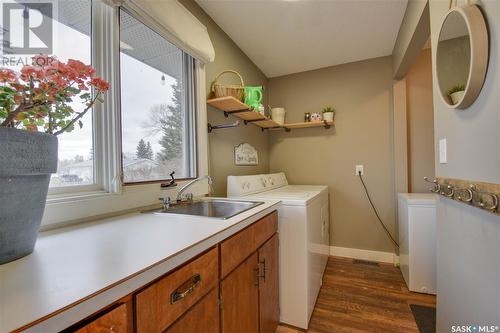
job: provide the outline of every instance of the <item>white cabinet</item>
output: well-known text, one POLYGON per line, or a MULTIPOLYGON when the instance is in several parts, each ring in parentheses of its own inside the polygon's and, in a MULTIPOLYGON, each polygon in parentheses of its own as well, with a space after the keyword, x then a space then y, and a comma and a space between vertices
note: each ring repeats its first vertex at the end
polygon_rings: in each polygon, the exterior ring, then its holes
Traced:
POLYGON ((437 196, 433 194, 409 193, 399 193, 398 200, 399 237, 400 253, 400 267, 404 278, 409 290, 423 293, 436 294, 436 204, 437 196))

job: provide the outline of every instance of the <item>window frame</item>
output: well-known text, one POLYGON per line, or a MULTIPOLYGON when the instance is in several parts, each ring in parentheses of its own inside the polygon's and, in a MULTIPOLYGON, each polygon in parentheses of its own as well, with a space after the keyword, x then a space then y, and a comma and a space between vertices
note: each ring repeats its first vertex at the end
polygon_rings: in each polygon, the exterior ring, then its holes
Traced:
MULTIPOLYGON (((138 208, 156 204, 158 197, 166 194, 173 198, 175 193, 161 191, 158 180, 142 184, 136 183, 124 185, 122 181, 121 150, 120 75, 119 59, 120 55, 119 22, 119 9, 107 5, 101 0, 92 0, 92 50, 100 50, 100 52, 92 52, 92 62, 97 74, 111 83, 111 89, 104 97, 104 103, 96 103, 93 110, 94 162, 95 185, 83 185, 74 191, 74 188, 60 188, 64 191, 51 191, 48 196, 41 230, 47 230, 82 222, 132 212, 137 212, 138 208)), ((193 90, 194 116, 195 146, 194 153, 196 157, 196 176, 208 173, 208 134, 206 130, 207 119, 205 93, 205 64, 193 57, 193 90)), ((138 7, 134 10, 125 5, 125 9, 132 13, 141 12, 135 17, 168 40, 168 34, 152 19, 138 7)), ((199 196, 209 194, 209 185, 198 184, 192 188, 194 195, 199 196)), ((190 179, 178 179, 178 184, 183 185, 190 179)))
MULTIPOLYGON (((188 115, 193 115, 194 118, 190 121, 188 132, 193 132, 193 141, 194 148, 191 153, 191 157, 194 161, 194 164, 189 163, 193 176, 190 177, 176 178, 176 181, 187 181, 195 179, 199 177, 198 152, 198 144, 197 139, 199 130, 197 125, 198 113, 197 106, 195 102, 196 98, 196 89, 198 85, 196 74, 196 59, 188 54, 187 52, 183 50, 182 71, 183 79, 190 77, 189 80, 182 80, 190 85, 186 89, 183 89, 183 98, 187 109, 191 109, 188 115), (186 94, 187 90, 190 94, 186 94)), ((124 5, 117 9, 118 21, 118 33, 120 39, 120 11, 123 10, 129 15, 166 40, 170 42, 168 34, 162 33, 163 29, 159 29, 157 24, 155 25, 153 20, 146 18, 133 6, 124 5)), ((121 164, 120 175, 121 182, 123 186, 128 186, 154 184, 160 184, 170 180, 170 178, 130 182, 124 181, 123 159, 123 155, 120 155, 121 164)), ((118 56, 118 71, 119 81, 121 84, 121 65, 120 56, 118 56)), ((120 152, 123 152, 123 142, 121 138, 123 134, 123 129, 120 124, 120 152)), ((120 104, 120 118, 122 116, 120 104)), ((187 136, 189 140, 191 139, 188 134, 187 136)), ((119 49, 118 55, 121 54, 119 49)))
MULTIPOLYGON (((93 162, 93 184, 77 185, 61 186, 49 187, 48 194, 50 196, 58 196, 79 193, 86 193, 96 191, 98 191, 103 188, 99 177, 100 173, 99 166, 96 159, 94 157, 93 162)), ((94 66, 94 52, 96 49, 94 43, 94 31, 96 30, 94 25, 95 17, 95 10, 97 10, 98 6, 95 7, 96 1, 90 0, 90 14, 91 18, 90 31, 90 44, 91 62, 94 66)), ((95 114, 95 109, 98 103, 96 103, 90 112, 92 113, 92 148, 95 152, 96 140, 95 127, 96 123, 95 114)))

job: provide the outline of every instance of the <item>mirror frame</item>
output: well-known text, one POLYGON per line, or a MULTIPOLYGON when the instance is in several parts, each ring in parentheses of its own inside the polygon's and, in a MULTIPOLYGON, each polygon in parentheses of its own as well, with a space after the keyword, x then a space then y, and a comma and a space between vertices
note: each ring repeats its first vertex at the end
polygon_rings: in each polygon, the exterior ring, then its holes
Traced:
POLYGON ((463 97, 457 104, 451 104, 448 96, 442 91, 439 79, 437 68, 435 69, 435 73, 437 80, 439 92, 442 100, 449 108, 456 109, 464 109, 472 105, 479 95, 485 80, 489 58, 489 40, 488 31, 485 19, 480 9, 477 5, 465 5, 450 9, 442 20, 436 46, 436 56, 435 63, 437 67, 437 61, 439 45, 439 40, 446 20, 451 13, 459 13, 466 23, 470 38, 470 51, 471 49, 469 74, 463 97))

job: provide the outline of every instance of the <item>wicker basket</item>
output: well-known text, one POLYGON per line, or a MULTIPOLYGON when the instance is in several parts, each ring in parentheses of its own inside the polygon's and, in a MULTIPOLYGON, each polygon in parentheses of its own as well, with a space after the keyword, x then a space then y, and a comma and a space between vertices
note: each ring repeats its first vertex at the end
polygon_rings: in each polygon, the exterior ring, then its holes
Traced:
POLYGON ((243 101, 244 95, 244 82, 242 76, 237 72, 233 70, 225 70, 218 74, 215 79, 212 83, 211 88, 212 93, 214 94, 216 98, 230 96, 232 96, 241 101, 243 101), (224 85, 217 83, 217 81, 221 75, 226 73, 232 73, 238 76, 240 80, 240 85, 224 85))

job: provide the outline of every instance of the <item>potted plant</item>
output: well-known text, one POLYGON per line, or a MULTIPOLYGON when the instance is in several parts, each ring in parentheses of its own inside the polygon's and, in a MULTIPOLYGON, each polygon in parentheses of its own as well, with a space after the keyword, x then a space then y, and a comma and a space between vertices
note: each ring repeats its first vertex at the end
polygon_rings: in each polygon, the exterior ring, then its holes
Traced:
POLYGON ((328 122, 332 122, 333 121, 335 116, 335 112, 336 112, 334 108, 330 107, 326 107, 322 110, 323 114, 323 120, 328 122))
POLYGON ((56 172, 58 147, 57 135, 71 131, 77 126, 82 126, 81 119, 109 88, 109 83, 94 75, 95 69, 77 60, 59 61, 53 57, 41 55, 32 58, 34 64, 23 66, 19 73, 7 68, 0 68, 0 264, 6 263, 29 254, 33 251, 44 210, 51 174, 56 172), (82 112, 76 112, 69 103, 80 100, 86 106, 82 112))
POLYGON ((449 96, 451 100, 453 105, 454 105, 460 102, 463 97, 465 89, 465 85, 461 84, 453 86, 449 91, 448 89, 448 96, 449 96))

